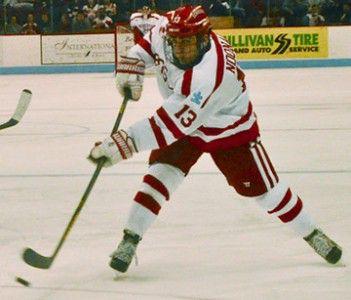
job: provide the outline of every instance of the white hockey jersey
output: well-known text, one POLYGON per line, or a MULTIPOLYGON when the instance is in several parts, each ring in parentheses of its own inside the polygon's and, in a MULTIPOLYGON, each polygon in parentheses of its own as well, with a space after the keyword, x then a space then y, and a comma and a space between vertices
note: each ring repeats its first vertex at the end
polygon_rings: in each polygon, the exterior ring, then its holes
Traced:
POLYGON ((153 28, 158 21, 159 21, 160 17, 160 15, 153 13, 145 17, 142 13, 138 12, 131 14, 130 21, 130 25, 132 29, 136 28, 144 35, 153 28))
POLYGON ((129 50, 128 56, 137 57, 144 60, 147 66, 156 65, 158 83, 160 91, 165 100, 163 105, 156 111, 152 117, 137 122, 128 129, 128 133, 134 140, 139 151, 162 148, 185 136, 195 145, 206 152, 210 152, 242 145, 254 140, 260 135, 255 114, 252 107, 244 79, 244 74, 237 64, 235 54, 231 47, 224 38, 211 31, 211 48, 203 57, 200 63, 190 69, 182 70, 171 64, 166 55, 165 26, 168 20, 162 16, 162 19, 148 34, 129 50))

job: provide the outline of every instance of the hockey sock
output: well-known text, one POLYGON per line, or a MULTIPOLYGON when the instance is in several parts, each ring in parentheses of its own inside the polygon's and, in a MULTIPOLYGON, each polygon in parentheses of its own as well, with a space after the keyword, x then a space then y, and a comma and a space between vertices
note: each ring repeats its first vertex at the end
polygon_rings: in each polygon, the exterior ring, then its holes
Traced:
POLYGON ((182 182, 184 178, 184 174, 178 168, 165 164, 158 163, 150 166, 147 175, 145 175, 140 189, 136 195, 130 211, 126 226, 126 228, 136 233, 141 237, 151 225, 156 218, 164 202, 169 200, 170 195, 173 193, 182 182))
POLYGON ((305 237, 311 233, 316 227, 313 221, 303 206, 303 202, 296 194, 292 192, 290 188, 283 184, 284 183, 279 182, 275 187, 260 197, 256 198, 258 205, 270 214, 276 216, 284 223, 288 225, 301 237, 305 237))

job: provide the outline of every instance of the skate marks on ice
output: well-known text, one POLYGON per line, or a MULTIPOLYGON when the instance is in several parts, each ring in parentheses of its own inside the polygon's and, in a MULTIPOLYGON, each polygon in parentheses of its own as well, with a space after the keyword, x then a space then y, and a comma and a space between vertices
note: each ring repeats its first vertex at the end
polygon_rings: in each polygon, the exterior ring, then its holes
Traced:
MULTIPOLYGON (((159 300, 170 300, 174 299, 185 300, 215 300, 217 297, 198 296, 196 291, 190 293, 185 291, 174 289, 174 291, 163 290, 160 283, 164 280, 156 275, 154 276, 149 273, 146 275, 141 275, 137 273, 131 275, 123 274, 117 279, 113 277, 113 271, 106 270, 105 272, 95 274, 90 277, 84 276, 84 281, 81 277, 79 281, 76 278, 69 282, 61 280, 56 276, 46 275, 46 281, 52 281, 45 284, 41 283, 45 280, 37 278, 31 281, 31 287, 24 287, 17 283, 11 284, 0 284, 1 295, 6 299, 34 299, 82 299, 87 300, 92 299, 121 299, 126 300, 130 299, 159 300), (140 288, 140 285, 151 285, 155 287, 146 289, 140 288), (50 276, 52 280, 47 280, 50 276)), ((12 273, 10 278, 15 278, 12 273)))
MULTIPOLYGON (((55 299, 70 299, 71 296, 75 299, 101 299, 100 296, 101 296, 105 299, 122 299, 126 300, 130 299, 159 300, 175 299, 184 300, 216 300, 216 298, 202 297, 193 296, 188 296, 180 294, 171 294, 149 293, 137 292, 121 290, 92 289, 84 288, 73 288, 57 287, 31 286, 30 289, 40 292, 44 292, 44 296, 39 296, 41 297, 32 299, 52 299, 52 295, 55 295, 55 293, 60 292, 61 296, 60 297, 54 296, 55 299)), ((9 285, 0 285, 0 288, 19 289, 24 288, 19 285, 15 286, 9 285)), ((134 280, 130 278, 125 278, 132 282, 139 282, 139 280, 134 280)))

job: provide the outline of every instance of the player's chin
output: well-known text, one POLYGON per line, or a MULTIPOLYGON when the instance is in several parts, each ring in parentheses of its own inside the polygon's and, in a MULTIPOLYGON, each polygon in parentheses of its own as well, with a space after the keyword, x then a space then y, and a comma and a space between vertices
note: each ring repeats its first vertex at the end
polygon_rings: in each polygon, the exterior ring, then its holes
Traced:
POLYGON ((186 65, 192 65, 194 63, 195 59, 191 58, 187 58, 185 57, 181 59, 179 59, 179 60, 181 64, 186 65))

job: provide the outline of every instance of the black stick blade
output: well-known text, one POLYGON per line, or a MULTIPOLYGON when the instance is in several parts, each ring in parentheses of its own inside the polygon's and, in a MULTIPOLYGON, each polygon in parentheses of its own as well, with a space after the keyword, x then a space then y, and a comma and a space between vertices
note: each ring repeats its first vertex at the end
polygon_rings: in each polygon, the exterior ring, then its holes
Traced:
POLYGON ((49 269, 53 261, 53 258, 51 257, 46 257, 41 255, 32 249, 30 248, 26 248, 23 252, 22 257, 25 262, 29 265, 36 268, 45 269, 49 269))
POLYGON ((5 123, 0 125, 0 130, 11 127, 17 124, 19 121, 16 120, 12 118, 10 120, 5 123))

